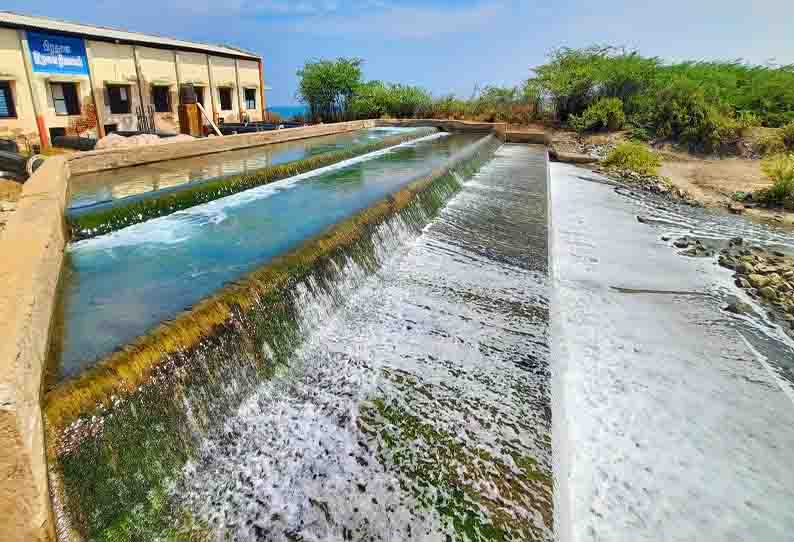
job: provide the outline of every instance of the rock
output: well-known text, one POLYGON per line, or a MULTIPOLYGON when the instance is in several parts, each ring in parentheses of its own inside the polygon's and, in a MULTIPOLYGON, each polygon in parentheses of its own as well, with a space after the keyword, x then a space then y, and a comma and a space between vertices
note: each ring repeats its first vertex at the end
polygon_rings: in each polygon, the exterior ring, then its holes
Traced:
POLYGON ((751 285, 747 279, 743 277, 738 277, 735 282, 736 285, 744 289, 748 289, 751 288, 751 285))
POLYGON ((671 240, 671 237, 667 236, 662 236, 661 239, 662 241, 667 242, 671 240))
POLYGON ((743 314, 752 313, 753 311, 752 307, 748 304, 737 300, 727 304, 727 305, 723 307, 723 310, 735 314, 743 314))
POLYGON ((747 277, 751 285, 759 290, 767 286, 769 282, 766 276, 756 274, 751 274, 747 277))
POLYGON ((644 224, 650 223, 649 222, 649 221, 641 216, 639 215, 636 216, 638 222, 644 224))
POLYGON ((780 275, 776 273, 772 273, 768 275, 767 274, 768 285, 773 287, 777 287, 778 286, 782 283, 782 279, 780 275))
POLYGON ((768 300, 773 301, 777 299, 777 292, 771 287, 767 286, 759 289, 759 293, 761 297, 768 300))
POLYGON ((745 206, 742 204, 738 202, 732 202, 728 205, 728 209, 731 213, 736 214, 742 214, 745 210, 745 206))
POLYGON ((741 261, 736 264, 735 269, 738 273, 746 275, 755 274, 756 272, 755 268, 750 264, 745 261, 741 261))
POLYGON ((743 243, 743 238, 741 237, 733 237, 729 242, 729 246, 741 246, 743 243))
POLYGON ((689 238, 683 237, 678 239, 672 244, 677 248, 685 248, 689 247, 691 242, 690 242, 689 238))
POLYGON ((734 269, 736 265, 732 258, 728 256, 723 255, 719 255, 718 262, 720 266, 730 269, 734 269))

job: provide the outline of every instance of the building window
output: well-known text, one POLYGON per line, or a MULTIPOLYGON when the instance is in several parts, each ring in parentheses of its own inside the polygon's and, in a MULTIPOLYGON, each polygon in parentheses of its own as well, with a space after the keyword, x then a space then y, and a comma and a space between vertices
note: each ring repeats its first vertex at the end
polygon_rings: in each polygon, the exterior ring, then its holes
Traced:
POLYGON ((220 109, 224 111, 228 111, 232 110, 232 89, 227 87, 219 88, 220 109))
POLYGON ((131 106, 129 86, 123 85, 108 85, 107 88, 109 101, 109 105, 111 114, 129 114, 131 111, 131 106))
POLYGON ((256 99, 257 89, 249 88, 244 89, 245 95, 245 102, 247 110, 256 110, 256 99))
POLYGON ((171 112, 171 105, 170 90, 168 86, 152 86, 152 99, 156 112, 171 112))
POLYGON ((80 115, 80 105, 78 95, 78 87, 77 83, 51 83, 51 89, 55 110, 58 115, 80 115))
POLYGON ((0 118, 16 118, 16 111, 12 93, 10 84, 6 81, 0 81, 0 118))
POLYGON ((54 127, 49 129, 50 141, 54 143, 56 138, 58 137, 62 137, 66 135, 66 129, 62 127, 54 127))
POLYGON ((196 96, 196 102, 202 105, 203 107, 204 103, 204 87, 200 86, 194 86, 194 88, 196 96))

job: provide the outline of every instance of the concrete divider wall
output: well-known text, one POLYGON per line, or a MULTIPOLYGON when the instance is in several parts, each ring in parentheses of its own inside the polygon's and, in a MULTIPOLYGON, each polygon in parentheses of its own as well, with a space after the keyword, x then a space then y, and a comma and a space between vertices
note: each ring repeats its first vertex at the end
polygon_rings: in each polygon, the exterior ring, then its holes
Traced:
POLYGON ((204 138, 191 141, 134 147, 107 149, 77 153, 69 156, 70 172, 75 175, 169 160, 221 152, 340 133, 374 127, 376 123, 373 119, 340 123, 325 124, 246 134, 204 138))
POLYGON ((46 365, 58 285, 66 240, 64 219, 69 171, 67 161, 61 157, 49 158, 25 184, 16 210, 10 218, 0 240, 0 541, 54 541, 54 533, 48 486, 41 404, 42 375, 46 365))

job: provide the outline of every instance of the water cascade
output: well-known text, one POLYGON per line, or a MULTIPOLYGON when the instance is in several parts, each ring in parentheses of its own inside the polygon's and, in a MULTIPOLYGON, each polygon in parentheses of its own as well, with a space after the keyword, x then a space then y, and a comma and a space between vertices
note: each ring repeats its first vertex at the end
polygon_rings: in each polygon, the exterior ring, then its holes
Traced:
POLYGON ((60 538, 100 540, 205 539, 393 539, 393 532, 428 540, 465 534, 471 537, 551 539, 551 483, 547 340, 545 151, 504 144, 495 137, 450 136, 417 142, 293 180, 288 179, 75 244, 70 251, 72 275, 65 285, 65 379, 46 395, 46 412, 52 488, 60 538), (91 317, 107 322, 133 308, 133 320, 149 314, 145 328, 121 334, 92 326, 91 317), (281 226, 273 213, 275 206, 288 209, 292 221, 281 226), (190 258, 201 260, 202 277, 191 275, 190 258), (151 291, 133 279, 137 273, 153 283, 151 291), (102 299, 82 296, 88 282, 102 299), (144 305, 131 304, 136 289, 144 305))

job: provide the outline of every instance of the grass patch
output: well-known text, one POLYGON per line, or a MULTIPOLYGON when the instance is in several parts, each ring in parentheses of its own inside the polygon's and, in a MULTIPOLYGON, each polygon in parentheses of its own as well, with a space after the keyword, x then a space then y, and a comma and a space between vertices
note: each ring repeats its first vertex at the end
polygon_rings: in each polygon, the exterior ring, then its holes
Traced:
POLYGON ((160 194, 153 194, 126 204, 123 201, 112 207, 78 213, 67 217, 71 232, 71 240, 80 240, 106 234, 151 219, 171 214, 175 212, 310 171, 393 146, 431 134, 434 129, 421 129, 412 133, 388 137, 380 141, 358 145, 313 156, 287 163, 264 167, 253 172, 221 178, 199 183, 194 186, 187 185, 184 189, 160 194))
POLYGON ((778 206, 786 208, 788 210, 794 210, 794 153, 779 154, 766 158, 762 161, 762 171, 773 183, 772 187, 758 191, 754 194, 753 199, 761 202, 768 206, 778 206))
POLYGON ((657 176, 661 163, 658 155, 649 149, 646 145, 636 142, 622 142, 609 153, 603 163, 604 167, 626 170, 646 176, 657 176))

